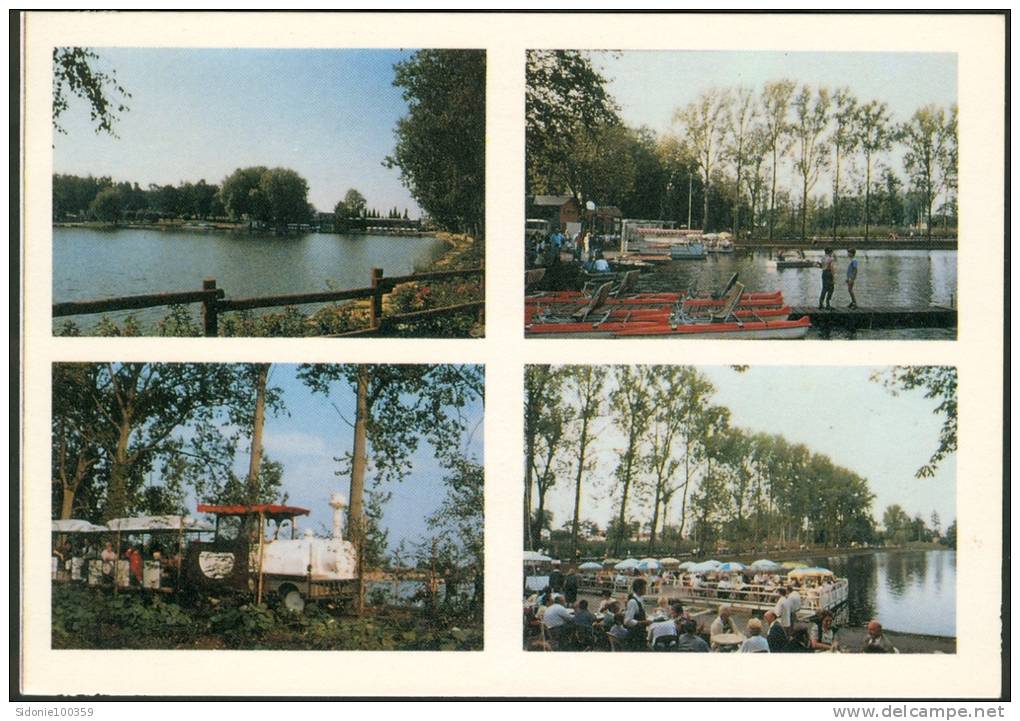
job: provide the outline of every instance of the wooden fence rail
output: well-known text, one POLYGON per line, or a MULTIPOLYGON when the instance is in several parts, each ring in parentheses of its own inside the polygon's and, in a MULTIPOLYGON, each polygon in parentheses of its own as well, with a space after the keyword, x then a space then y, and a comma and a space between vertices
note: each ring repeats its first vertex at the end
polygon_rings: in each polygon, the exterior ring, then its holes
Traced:
POLYGON ((479 276, 484 296, 484 266, 470 269, 430 272, 385 278, 382 268, 373 268, 370 277, 370 285, 366 287, 333 291, 230 299, 225 298, 225 290, 217 287, 215 278, 206 278, 200 291, 173 292, 120 297, 89 301, 75 301, 56 303, 52 305, 52 317, 60 317, 183 304, 200 303, 202 307, 203 332, 206 337, 218 336, 218 321, 220 313, 243 310, 364 299, 370 299, 369 326, 342 335, 368 335, 375 334, 394 324, 468 312, 477 312, 481 321, 484 310, 484 300, 383 317, 383 297, 403 283, 446 280, 479 276))

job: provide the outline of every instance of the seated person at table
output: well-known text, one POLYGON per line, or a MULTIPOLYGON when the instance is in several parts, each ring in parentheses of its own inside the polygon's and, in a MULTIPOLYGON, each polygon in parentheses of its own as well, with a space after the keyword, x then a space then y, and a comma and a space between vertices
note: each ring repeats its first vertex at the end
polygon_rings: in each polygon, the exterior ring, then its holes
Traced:
POLYGON ((791 633, 790 638, 784 649, 784 652, 791 653, 811 653, 810 640, 808 631, 805 626, 799 625, 794 627, 791 633))
POLYGON ((103 550, 100 555, 102 562, 102 573, 107 576, 112 576, 114 569, 114 563, 117 559, 117 555, 113 548, 113 544, 108 541, 105 545, 103 550))
POLYGON ((138 549, 133 545, 129 545, 123 556, 129 561, 130 576, 132 584, 140 586, 143 580, 142 565, 142 556, 138 549))
POLYGON ((616 613, 613 619, 613 624, 608 633, 612 636, 620 640, 626 639, 629 635, 629 630, 624 624, 624 613, 616 613))
POLYGON ((553 603, 545 609, 541 619, 546 628, 550 630, 556 629, 564 625, 572 623, 572 617, 570 611, 564 605, 564 597, 558 594, 553 597, 553 603))
POLYGON ((572 621, 576 626, 590 628, 594 625, 596 619, 593 614, 589 611, 587 600, 583 599, 577 602, 575 612, 573 616, 572 621))
POLYGON ((862 652, 869 653, 895 653, 897 652, 894 646, 884 635, 881 624, 876 620, 871 620, 867 627, 867 634, 862 652))
MULTIPOLYGON (((732 620, 732 607, 728 604, 722 604, 719 609, 719 615, 712 623, 710 627, 710 637, 714 637, 721 634, 734 634, 742 636, 736 625, 732 620)), ((712 647, 714 649, 719 646, 713 642, 712 647)))
POLYGON ((615 623, 615 618, 618 613, 620 613, 620 606, 618 602, 612 601, 606 608, 603 615, 602 626, 604 631, 609 632, 615 623))
POLYGON ((646 635, 649 647, 654 647, 657 638, 665 636, 679 636, 679 631, 676 622, 676 611, 670 607, 667 612, 667 617, 660 620, 654 620, 648 627, 646 635))
POLYGON ((657 600, 657 605, 652 615, 652 621, 654 622, 668 620, 673 618, 670 607, 670 601, 664 596, 660 596, 657 600))
POLYGON ((810 628, 810 638, 811 648, 816 651, 835 651, 838 645, 836 639, 836 632, 833 622, 833 616, 830 611, 824 610, 820 615, 819 620, 817 624, 812 624, 810 628))
POLYGON ((761 620, 756 618, 751 618, 747 624, 748 637, 743 643, 740 648, 740 653, 770 653, 769 643, 762 634, 763 630, 763 626, 761 620))
POLYGON ((601 593, 601 599, 597 611, 600 614, 604 613, 616 602, 612 600, 612 592, 607 590, 601 593))
POLYGON ((681 624, 683 632, 679 637, 676 650, 679 652, 709 652, 709 646, 701 637, 697 635, 697 622, 692 619, 686 619, 681 624))

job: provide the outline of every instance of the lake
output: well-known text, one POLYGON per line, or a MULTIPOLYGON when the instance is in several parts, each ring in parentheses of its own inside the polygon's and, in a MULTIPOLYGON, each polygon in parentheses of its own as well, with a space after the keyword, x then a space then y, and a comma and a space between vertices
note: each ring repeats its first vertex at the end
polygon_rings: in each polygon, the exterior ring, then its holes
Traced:
POLYGON ((900 551, 885 551, 849 556, 815 557, 803 559, 811 564, 829 568, 839 577, 846 577, 849 582, 849 600, 847 606, 850 625, 859 626, 876 617, 887 630, 942 636, 956 636, 956 550, 904 550, 900 551))
MULTIPOLYGON (((854 290, 860 307, 884 306, 925 307, 930 304, 949 306, 957 302, 957 251, 858 250, 857 255, 859 270, 854 290)), ((787 305, 817 307, 821 288, 821 269, 813 268, 777 270, 774 256, 764 252, 711 255, 704 261, 678 261, 656 268, 655 274, 644 274, 638 284, 638 290, 682 289, 715 290, 724 286, 735 271, 748 292, 781 290, 787 305)), ((955 339, 955 328, 945 329, 882 329, 832 332, 831 337, 838 339, 955 339)), ((835 308, 849 305, 845 276, 848 259, 845 251, 837 251, 836 283, 832 303, 835 308)), ((820 260, 823 254, 821 250, 805 252, 808 260, 820 260)), ((808 338, 821 338, 821 333, 813 328, 808 338)))
MULTIPOLYGON (((229 298, 314 292, 368 286, 371 267, 381 267, 388 276, 408 274, 443 251, 443 243, 431 237, 407 237, 316 233, 282 236, 197 231, 122 229, 107 231, 84 228, 54 228, 53 233, 53 302, 59 302, 174 291, 201 290, 203 277, 213 277, 229 298)), ((120 320, 132 313, 147 330, 166 315, 167 307, 109 313, 111 319, 120 320)), ((82 329, 92 328, 102 315, 54 318, 54 329, 71 319, 82 329)), ((278 308, 266 308, 263 312, 275 312, 278 308)), ((312 306, 301 307, 306 313, 312 306)))

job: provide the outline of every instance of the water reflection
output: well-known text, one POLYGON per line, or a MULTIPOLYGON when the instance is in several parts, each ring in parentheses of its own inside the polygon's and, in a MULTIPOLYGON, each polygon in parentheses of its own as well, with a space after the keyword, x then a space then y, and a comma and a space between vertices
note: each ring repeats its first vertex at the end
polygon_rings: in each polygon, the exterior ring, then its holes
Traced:
POLYGON ((956 593, 956 551, 894 551, 848 556, 819 557, 808 559, 810 563, 827 567, 849 580, 847 620, 851 625, 862 625, 877 617, 889 630, 955 637, 956 593))
MULTIPOLYGON (((948 306, 956 301, 957 275, 957 256, 955 251, 862 250, 857 253, 859 270, 855 291, 860 305, 866 307, 882 306, 925 307, 931 304, 948 306)), ((787 303, 794 306, 817 306, 821 288, 821 271, 817 268, 777 270, 775 258, 764 252, 727 255, 710 255, 706 261, 676 261, 658 268, 654 274, 642 275, 639 290, 716 289, 724 285, 732 273, 737 272, 748 290, 782 290, 787 303)), ((825 337, 840 339, 924 338, 950 339, 956 336, 953 329, 857 330, 855 333, 836 329, 825 337)), ((845 271, 848 260, 845 251, 838 251, 836 283, 833 306, 845 306, 850 302, 845 283, 845 271)), ((822 250, 806 252, 808 260, 821 260, 822 250)), ((812 337, 821 337, 820 331, 813 331, 812 337)))
MULTIPOLYGON (((381 267, 388 276, 404 275, 443 250, 444 244, 433 237, 354 236, 319 233, 284 236, 185 231, 158 231, 127 229, 106 232, 83 228, 53 228, 53 302, 199 289, 203 278, 213 276, 230 297, 281 295, 368 286, 371 267, 381 267)), ((130 312, 144 324, 162 319, 167 311, 165 307, 130 312)), ((98 321, 98 316, 79 316, 72 320, 86 328, 98 321)), ((121 321, 128 312, 107 314, 121 321)), ((59 327, 64 319, 54 319, 54 327, 59 327)), ((302 306, 302 311, 309 312, 314 306, 302 306)))

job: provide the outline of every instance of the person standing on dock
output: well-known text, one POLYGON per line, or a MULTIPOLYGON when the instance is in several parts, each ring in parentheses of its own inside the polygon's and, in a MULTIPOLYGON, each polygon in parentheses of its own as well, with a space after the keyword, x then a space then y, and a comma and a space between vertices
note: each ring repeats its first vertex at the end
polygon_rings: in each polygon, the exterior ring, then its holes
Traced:
POLYGON ((856 250, 852 248, 848 250, 849 263, 847 268, 846 281, 851 302, 848 306, 851 310, 857 308, 856 298, 854 292, 854 286, 858 271, 858 262, 856 258, 856 250))
POLYGON ((831 301, 834 290, 835 258, 834 250, 826 247, 824 256, 819 266, 822 270, 822 288, 819 300, 819 309, 832 309, 831 301))

